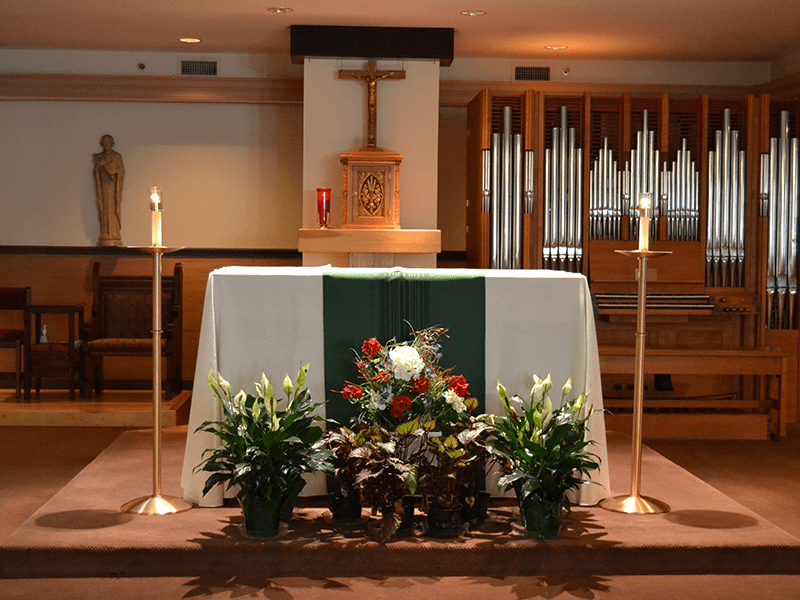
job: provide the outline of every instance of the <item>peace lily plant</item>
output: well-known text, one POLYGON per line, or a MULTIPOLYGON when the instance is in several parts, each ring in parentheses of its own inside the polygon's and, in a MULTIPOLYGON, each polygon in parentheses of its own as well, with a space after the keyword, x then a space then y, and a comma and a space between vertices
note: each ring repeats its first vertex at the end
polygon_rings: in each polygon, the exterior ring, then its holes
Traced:
MULTIPOLYGON (((248 532, 251 532, 250 514, 255 505, 265 505, 280 510, 290 498, 292 489, 299 490, 303 473, 332 470, 328 460, 332 452, 323 448, 321 440, 324 430, 313 423, 324 420, 313 413, 320 404, 313 403, 310 391, 305 386, 309 363, 298 371, 296 387, 287 374, 282 385, 286 401, 279 401, 269 380, 262 374, 261 382, 256 384, 256 395, 251 395, 241 391, 233 395, 230 384, 218 373, 210 372, 208 381, 212 392, 220 403, 223 414, 223 420, 205 422, 196 430, 210 433, 219 438, 221 444, 204 452, 204 459, 195 469, 210 472, 203 491, 204 495, 217 484, 226 484, 228 488, 239 487, 238 496, 245 514, 248 532)), ((275 519, 273 532, 271 526, 265 535, 276 535, 279 522, 275 519)))
POLYGON ((586 404, 585 391, 573 400, 566 400, 572 391, 571 377, 562 388, 562 404, 555 409, 549 394, 553 385, 550 374, 543 380, 534 374, 534 384, 527 400, 516 395, 509 397, 506 389, 499 381, 497 387, 506 416, 490 418, 490 437, 487 443, 493 455, 499 459, 502 474, 497 486, 506 490, 513 488, 516 492, 526 530, 537 537, 556 537, 559 524, 549 523, 549 529, 541 534, 532 531, 546 516, 548 521, 555 519, 559 522, 562 508, 569 510, 569 503, 565 496, 567 492, 589 481, 588 474, 599 467, 598 458, 587 449, 593 442, 587 438, 588 422, 592 412, 591 406, 586 404), (540 515, 536 512, 544 511, 547 515, 540 515))

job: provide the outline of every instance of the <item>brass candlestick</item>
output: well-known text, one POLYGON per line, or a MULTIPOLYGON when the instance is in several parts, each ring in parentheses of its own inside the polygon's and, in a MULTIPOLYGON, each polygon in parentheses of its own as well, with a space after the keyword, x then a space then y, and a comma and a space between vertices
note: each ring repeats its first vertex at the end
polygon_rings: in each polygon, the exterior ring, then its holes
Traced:
POLYGON ((637 325, 635 345, 635 381, 633 415, 631 491, 629 495, 616 496, 607 498, 600 503, 601 507, 608 510, 630 514, 658 514, 667 512, 671 509, 666 503, 649 497, 641 496, 639 492, 641 477, 642 432, 644 379, 645 337, 646 288, 647 280, 647 263, 649 258, 654 258, 671 253, 662 251, 650 251, 645 244, 645 249, 631 251, 617 250, 618 253, 637 258, 639 265, 638 300, 637 309, 637 325))
POLYGON ((186 502, 180 498, 162 495, 161 490, 161 332, 161 260, 162 254, 176 251, 182 249, 177 247, 172 248, 161 246, 144 246, 135 249, 153 255, 153 396, 153 494, 135 499, 124 504, 121 508, 122 512, 147 515, 161 515, 182 512, 192 508, 192 504, 186 502))
POLYGON ((135 247, 135 249, 153 256, 152 341, 153 385, 153 495, 141 497, 123 504, 121 511, 134 514, 153 515, 162 515, 181 512, 191 509, 193 505, 180 498, 162 495, 161 490, 161 341, 162 327, 161 310, 161 285, 162 263, 161 258, 163 254, 180 250, 180 247, 166 247, 162 245, 161 213, 162 209, 161 188, 152 186, 150 193, 152 220, 152 246, 135 247))

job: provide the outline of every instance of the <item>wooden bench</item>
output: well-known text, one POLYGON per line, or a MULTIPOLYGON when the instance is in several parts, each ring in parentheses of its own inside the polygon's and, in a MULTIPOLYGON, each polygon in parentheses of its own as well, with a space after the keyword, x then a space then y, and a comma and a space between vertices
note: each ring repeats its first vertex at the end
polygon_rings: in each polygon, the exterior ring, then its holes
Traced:
MULTIPOLYGON (((93 268, 93 301, 90 320, 85 326, 82 337, 86 361, 87 375, 84 396, 90 395, 89 386, 93 386, 97 394, 103 391, 103 358, 111 356, 122 357, 142 356, 151 357, 153 350, 153 333, 152 309, 153 293, 151 276, 112 276, 103 274, 98 261, 93 268)), ((181 393, 182 384, 182 268, 180 263, 175 263, 173 276, 162 276, 161 345, 162 354, 166 359, 166 385, 167 397, 181 393)))
MULTIPOLYGON (((781 438, 786 435, 786 419, 789 396, 784 389, 790 373, 790 353, 780 349, 761 349, 757 348, 735 349, 654 349, 646 348, 644 369, 646 374, 705 375, 753 375, 777 377, 779 399, 778 434, 781 438)), ((626 346, 598 346, 601 375, 621 374, 632 375, 635 369, 635 348, 626 346)))

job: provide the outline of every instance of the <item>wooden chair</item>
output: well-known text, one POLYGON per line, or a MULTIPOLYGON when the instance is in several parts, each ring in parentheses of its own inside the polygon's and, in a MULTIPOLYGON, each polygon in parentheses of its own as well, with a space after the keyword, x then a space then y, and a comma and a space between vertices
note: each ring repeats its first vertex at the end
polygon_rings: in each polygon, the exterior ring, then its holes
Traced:
MULTIPOLYGON (((93 271, 93 301, 90 319, 84 330, 83 343, 87 373, 85 379, 87 388, 93 385, 96 393, 101 393, 104 387, 103 374, 103 358, 110 356, 122 357, 141 356, 152 356, 152 276, 108 276, 102 274, 100 263, 96 261, 93 271)), ((168 396, 178 394, 182 388, 182 266, 176 263, 173 276, 162 276, 162 321, 161 347, 162 355, 166 360, 166 388, 168 396)), ((85 389, 84 396, 90 395, 90 390, 85 389)))
MULTIPOLYGON (((8 349, 13 348, 16 353, 15 381, 16 385, 16 395, 19 399, 21 395, 22 369, 22 351, 27 335, 27 325, 23 329, 7 328, 0 329, 0 348, 8 349)), ((31 302, 31 288, 0 288, 0 310, 7 311, 20 311, 24 317, 26 308, 31 302)), ((27 319, 23 320, 27 324, 27 319)))

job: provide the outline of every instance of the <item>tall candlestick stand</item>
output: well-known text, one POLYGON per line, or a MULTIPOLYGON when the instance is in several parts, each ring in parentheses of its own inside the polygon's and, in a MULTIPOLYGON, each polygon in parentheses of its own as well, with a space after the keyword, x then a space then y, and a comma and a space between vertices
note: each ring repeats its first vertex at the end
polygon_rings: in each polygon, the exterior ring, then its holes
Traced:
POLYGON ((192 504, 188 503, 180 498, 162 495, 161 488, 161 332, 161 274, 162 270, 161 263, 162 254, 173 252, 182 249, 177 247, 152 246, 135 247, 137 250, 153 255, 153 355, 153 495, 138 498, 126 503, 120 508, 123 512, 146 515, 161 515, 182 512, 192 508, 192 504))
POLYGON ((667 512, 671 509, 667 504, 653 498, 641 496, 639 492, 641 481, 642 431, 644 379, 646 294, 648 259, 670 254, 670 252, 658 251, 650 251, 645 244, 643 249, 633 251, 617 250, 618 253, 637 258, 639 271, 637 315, 637 326, 635 344, 635 379, 633 417, 631 491, 629 495, 613 496, 601 501, 600 506, 607 510, 632 514, 658 514, 667 512))

